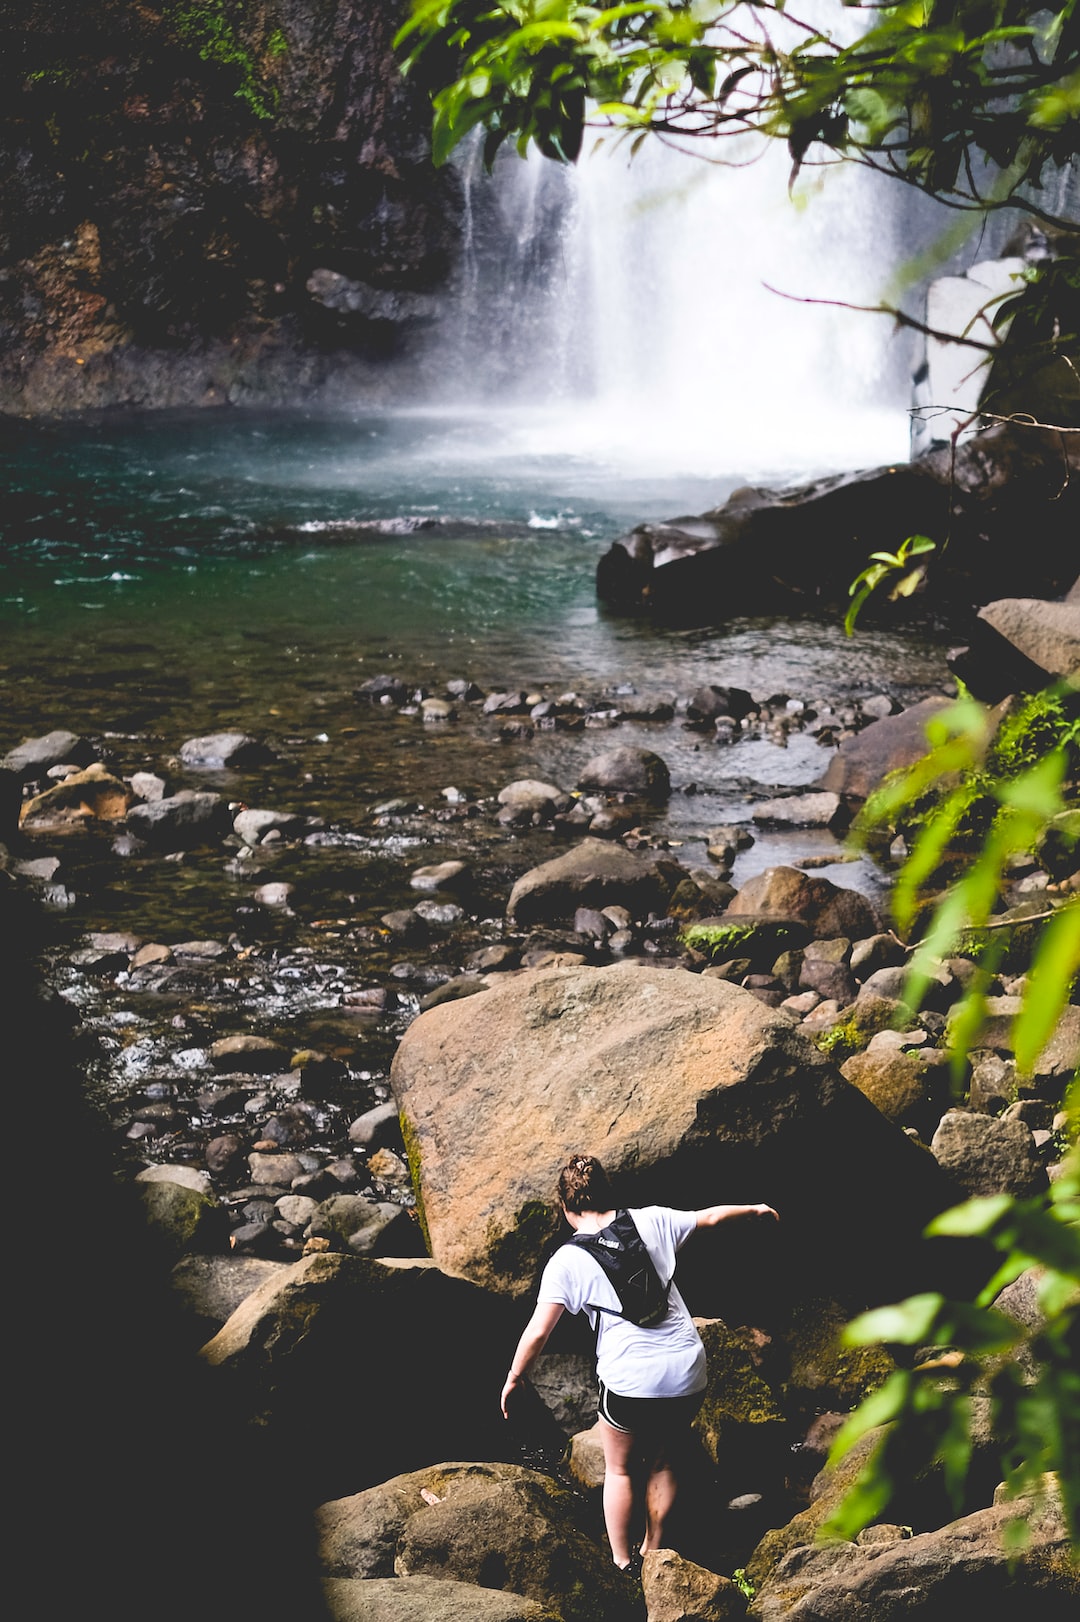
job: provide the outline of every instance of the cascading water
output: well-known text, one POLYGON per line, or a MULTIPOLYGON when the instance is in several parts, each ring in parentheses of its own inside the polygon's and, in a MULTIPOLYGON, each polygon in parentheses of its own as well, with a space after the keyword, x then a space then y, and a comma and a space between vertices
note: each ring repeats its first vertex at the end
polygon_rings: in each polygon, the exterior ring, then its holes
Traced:
POLYGON ((788 190, 790 160, 780 142, 744 152, 750 162, 717 164, 647 143, 631 162, 624 147, 599 145, 569 171, 537 156, 506 155, 484 176, 477 143, 460 161, 467 216, 463 271, 444 356, 445 387, 455 400, 510 409, 530 449, 624 461, 637 471, 774 478, 907 459, 911 345, 886 316, 855 307, 877 306, 907 247, 892 184, 849 164, 822 170, 793 199, 788 190))

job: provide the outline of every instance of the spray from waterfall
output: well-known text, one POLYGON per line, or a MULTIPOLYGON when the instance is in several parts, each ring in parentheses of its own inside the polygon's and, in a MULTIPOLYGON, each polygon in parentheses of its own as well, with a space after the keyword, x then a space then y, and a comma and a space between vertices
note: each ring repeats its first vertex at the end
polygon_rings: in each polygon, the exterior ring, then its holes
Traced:
POLYGON ((508 153, 485 175, 477 142, 459 159, 466 214, 466 239, 456 299, 444 326, 441 368, 448 396, 459 406, 495 407, 537 453, 597 455, 635 469, 780 478, 904 459, 908 455, 911 345, 886 316, 855 307, 875 306, 906 247, 892 185, 849 164, 828 169, 789 194, 789 158, 779 142, 719 164, 646 143, 633 160, 611 139, 589 150, 573 169, 508 153))

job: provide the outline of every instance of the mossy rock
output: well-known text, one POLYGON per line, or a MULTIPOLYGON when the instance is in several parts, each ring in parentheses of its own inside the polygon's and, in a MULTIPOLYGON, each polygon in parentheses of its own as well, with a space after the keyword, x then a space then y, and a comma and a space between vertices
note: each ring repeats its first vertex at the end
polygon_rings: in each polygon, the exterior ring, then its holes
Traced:
POLYGON ((705 1397, 694 1423, 695 1432, 712 1462, 736 1473, 766 1469, 778 1461, 788 1442, 788 1422, 772 1390, 756 1369, 747 1341, 718 1319, 697 1319, 696 1323, 706 1348, 708 1363, 708 1382, 705 1397))
POLYGON ((781 954, 804 946, 811 937, 810 929, 797 919, 747 914, 741 917, 718 916, 699 920, 682 931, 679 938, 684 946, 706 957, 712 964, 735 958, 749 958, 753 965, 753 972, 767 972, 781 954))
POLYGON ((848 1317, 837 1302, 816 1298, 800 1304, 793 1313, 783 1336, 790 1360, 788 1392, 812 1395, 815 1407, 847 1412, 880 1386, 896 1368, 895 1359, 881 1346, 844 1346, 839 1339, 848 1317))

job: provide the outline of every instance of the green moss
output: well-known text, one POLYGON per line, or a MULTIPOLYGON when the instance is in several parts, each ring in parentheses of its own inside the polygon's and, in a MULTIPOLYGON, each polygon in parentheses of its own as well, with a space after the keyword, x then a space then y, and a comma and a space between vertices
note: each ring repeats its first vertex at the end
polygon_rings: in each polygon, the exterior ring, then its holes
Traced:
MULTIPOLYGON (((180 44, 196 51, 201 59, 224 70, 239 80, 233 93, 258 120, 270 120, 277 111, 280 95, 276 87, 266 83, 250 51, 241 42, 226 12, 224 0, 204 0, 198 4, 177 4, 165 15, 180 44)), ((271 33, 266 45, 266 54, 276 58, 288 50, 288 42, 279 27, 271 33)))
POLYGON ((817 1048, 840 1065, 862 1048, 861 1034, 850 1019, 825 1031, 814 1033, 812 1038, 817 1048))
POLYGON ((420 1170, 420 1146, 416 1131, 403 1111, 400 1115, 400 1124, 407 1162, 416 1202, 417 1215, 426 1248, 431 1255, 431 1246, 430 1235, 426 1219, 421 1191, 420 1170))
POLYGON ((493 1272, 519 1284, 531 1282, 543 1252, 556 1232, 556 1218, 552 1206, 540 1201, 527 1201, 517 1211, 510 1227, 504 1228, 494 1221, 489 1224, 486 1236, 487 1259, 493 1272))
POLYGON ((748 918, 744 920, 730 919, 706 920, 691 924, 680 933, 679 939, 686 948, 706 956, 714 963, 745 955, 756 963, 771 965, 783 951, 793 949, 804 944, 807 934, 805 927, 786 919, 748 918))

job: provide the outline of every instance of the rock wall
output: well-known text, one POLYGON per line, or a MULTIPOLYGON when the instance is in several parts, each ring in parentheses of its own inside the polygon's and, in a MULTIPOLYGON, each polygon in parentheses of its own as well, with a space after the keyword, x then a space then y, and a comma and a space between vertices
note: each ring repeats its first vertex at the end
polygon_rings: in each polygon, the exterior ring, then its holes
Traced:
POLYGON ((417 337, 436 314, 436 295, 453 267, 459 237, 460 195, 454 173, 432 167, 427 139, 430 112, 420 87, 402 80, 391 51, 404 0, 98 0, 11 0, 0 29, 0 411, 31 415, 109 406, 157 407, 380 397, 418 374, 417 337))

